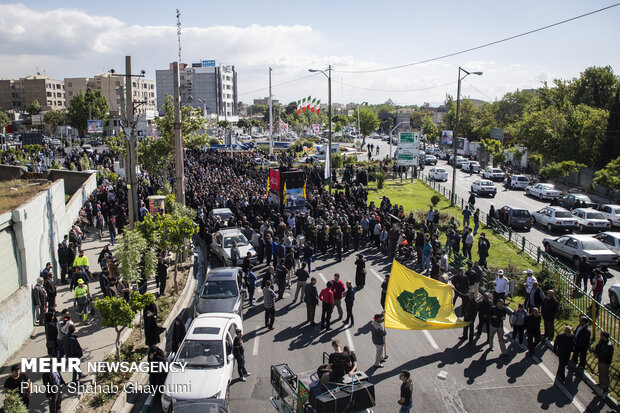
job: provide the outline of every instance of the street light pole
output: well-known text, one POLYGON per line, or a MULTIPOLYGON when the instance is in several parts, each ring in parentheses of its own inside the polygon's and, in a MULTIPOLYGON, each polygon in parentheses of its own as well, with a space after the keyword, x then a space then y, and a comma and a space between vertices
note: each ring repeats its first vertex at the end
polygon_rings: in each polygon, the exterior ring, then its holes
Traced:
POLYGON ((332 158, 331 154, 332 150, 332 113, 331 90, 331 74, 332 68, 330 64, 328 67, 328 73, 326 74, 324 70, 316 69, 309 69, 309 72, 320 72, 327 77, 328 81, 328 120, 329 126, 328 145, 328 149, 327 160, 329 167, 329 177, 328 181, 329 187, 329 191, 330 197, 332 192, 332 176, 331 172, 332 164, 332 158))
POLYGON ((466 77, 471 74, 478 75, 478 76, 482 75, 482 72, 469 72, 459 66, 458 78, 457 93, 457 101, 456 114, 455 125, 453 135, 453 156, 452 161, 453 173, 452 188, 451 201, 451 205, 455 205, 456 197, 455 191, 456 189, 456 163, 457 149, 458 129, 459 117, 460 103, 460 99, 461 81, 466 77), (461 78, 461 71, 466 74, 461 78))
POLYGON ((271 81, 271 77, 272 69, 273 68, 269 67, 269 120, 269 153, 270 159, 273 155, 273 131, 272 110, 272 100, 271 81))

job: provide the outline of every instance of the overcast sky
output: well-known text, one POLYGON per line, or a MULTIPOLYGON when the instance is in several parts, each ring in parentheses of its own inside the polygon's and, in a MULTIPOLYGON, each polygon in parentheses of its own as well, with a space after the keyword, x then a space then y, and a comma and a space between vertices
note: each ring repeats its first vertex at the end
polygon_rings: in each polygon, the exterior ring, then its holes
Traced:
POLYGON ((462 95, 492 101, 509 91, 541 86, 541 81, 577 77, 586 67, 611 65, 616 74, 620 74, 620 6, 615 8, 514 40, 456 56, 400 69, 362 74, 346 72, 383 68, 430 59, 517 34, 611 5, 614 1, 534 0, 465 2, 448 0, 440 2, 418 1, 319 0, 309 1, 207 1, 183 2, 159 0, 146 1, 45 1, 33 0, 25 3, 0 4, 0 78, 17 78, 40 72, 57 79, 95 75, 113 68, 124 73, 124 55, 132 55, 135 73, 144 68, 149 79, 155 79, 155 69, 166 69, 178 56, 175 9, 180 8, 182 29, 182 61, 188 63, 209 59, 237 66, 239 100, 250 104, 253 98, 268 96, 268 66, 273 68, 273 97, 285 103, 311 94, 327 103, 327 80, 319 73, 309 77, 308 68, 326 69, 328 64, 333 66, 332 97, 334 102, 358 102, 381 103, 390 98, 398 104, 442 103, 446 94, 456 95, 458 65, 472 71, 484 71, 484 76, 470 76, 462 83, 462 95))

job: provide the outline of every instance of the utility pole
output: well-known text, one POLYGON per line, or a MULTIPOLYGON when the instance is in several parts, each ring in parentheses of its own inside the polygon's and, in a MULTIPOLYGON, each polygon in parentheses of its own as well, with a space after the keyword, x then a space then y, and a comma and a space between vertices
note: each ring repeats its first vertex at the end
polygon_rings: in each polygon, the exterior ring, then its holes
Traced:
MULTIPOLYGON (((328 114, 329 130, 328 145, 329 169, 333 168, 332 159, 332 108, 331 85, 331 76, 332 68, 330 64, 328 67, 328 108, 329 106, 328 114)), ((332 183, 334 179, 332 175, 330 169, 329 173, 329 192, 330 198, 332 191, 332 183)))
POLYGON ((272 104, 271 77, 272 69, 273 68, 269 67, 269 156, 271 157, 273 154, 273 133, 272 112, 272 104))
POLYGON ((136 171, 137 160, 135 136, 134 109, 133 103, 132 72, 131 56, 126 56, 125 92, 126 116, 126 121, 127 125, 125 132, 128 137, 126 176, 128 180, 128 205, 129 225, 132 226, 139 218, 137 186, 136 171))
POLYGON ((182 123, 180 99, 180 85, 179 62, 173 62, 173 78, 174 100, 174 123, 175 157, 175 189, 176 201, 185 206, 184 173, 184 151, 182 137, 182 123))

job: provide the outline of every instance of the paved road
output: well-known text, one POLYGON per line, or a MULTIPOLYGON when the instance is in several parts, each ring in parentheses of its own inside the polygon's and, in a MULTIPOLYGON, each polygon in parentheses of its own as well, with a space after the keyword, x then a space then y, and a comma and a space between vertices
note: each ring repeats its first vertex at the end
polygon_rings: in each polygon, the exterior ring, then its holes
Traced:
MULTIPOLYGON (((549 205, 549 201, 542 201, 533 197, 527 196, 523 190, 505 190, 501 183, 496 183, 498 192, 495 198, 485 197, 476 197, 476 202, 475 206, 487 214, 492 204, 497 209, 509 205, 526 209, 532 212, 549 205)), ((468 173, 457 170, 456 177, 456 194, 467 201, 469 194, 472 182, 480 178, 480 174, 474 174, 470 177, 468 173)), ((534 226, 530 231, 520 230, 515 231, 524 236, 535 245, 542 247, 542 239, 550 237, 556 237, 562 234, 556 231, 549 231, 545 228, 538 226, 534 226)), ((605 286, 605 291, 603 297, 603 302, 609 305, 609 299, 608 290, 611 285, 620 284, 620 266, 616 266, 609 269, 612 276, 605 286)), ((382 159, 389 154, 389 143, 376 139, 367 140, 368 144, 379 145, 380 149, 379 157, 382 159)), ((452 184, 453 168, 445 161, 439 160, 437 165, 445 168, 448 172, 448 181, 441 184, 447 189, 452 190, 452 184)), ((426 167, 423 173, 428 173, 430 167, 426 167)), ((360 156, 359 160, 368 158, 360 156)), ((569 266, 573 265, 567 261, 566 262, 569 266)), ((391 148, 394 152, 395 147, 391 148)), ((372 159, 380 159, 376 157, 372 159)))
MULTIPOLYGON (((346 329, 341 319, 333 322, 331 331, 321 332, 318 327, 308 327, 305 323, 305 305, 293 304, 291 293, 286 293, 282 301, 278 302, 275 329, 270 331, 265 328, 262 305, 247 310, 244 319, 246 366, 252 374, 245 383, 238 381, 235 372, 230 393, 230 411, 274 412, 269 400, 272 391, 269 378, 270 366, 274 364, 287 363, 295 373, 316 369, 321 362, 323 352, 331 352, 330 341, 338 338, 343 345, 351 345, 358 357, 360 370, 365 371, 375 385, 377 404, 375 412, 396 412, 400 385, 398 374, 403 368, 411 371, 414 383, 414 403, 417 411, 442 412, 489 411, 500 406, 509 411, 584 411, 587 405, 600 406, 600 401, 588 387, 578 380, 571 379, 566 386, 561 388, 552 383, 557 368, 556 357, 547 351, 538 350, 544 361, 537 363, 526 357, 524 351, 517 352, 514 346, 509 348, 510 356, 501 358, 498 347, 491 351, 479 341, 476 346, 468 346, 458 340, 462 330, 414 331, 388 330, 387 349, 389 356, 384 368, 375 369, 373 365, 375 349, 370 336, 370 320, 375 313, 380 312, 380 284, 390 268, 389 260, 372 250, 365 250, 368 273, 366 287, 357 294, 354 309, 355 325, 346 329), (442 381, 437 375, 443 370, 448 377, 442 381)), ((317 277, 319 289, 338 272, 345 281, 355 279, 354 253, 350 253, 342 263, 336 263, 331 256, 315 261, 312 275, 317 277)), ((152 411, 159 412, 159 404, 155 402, 152 411)), ((259 275, 264 272, 264 264, 258 270, 259 275)))

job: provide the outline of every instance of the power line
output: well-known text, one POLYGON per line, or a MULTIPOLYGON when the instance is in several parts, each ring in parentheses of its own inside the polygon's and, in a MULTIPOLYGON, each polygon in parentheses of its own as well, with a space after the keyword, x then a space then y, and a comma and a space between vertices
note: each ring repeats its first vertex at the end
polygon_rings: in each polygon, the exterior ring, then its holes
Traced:
POLYGON ((492 101, 494 99, 474 86, 469 82, 465 80, 465 83, 472 88, 481 94, 486 97, 490 100, 492 101))
MULTIPOLYGON (((278 84, 272 85, 272 89, 276 87, 299 81, 314 76, 315 76, 319 73, 312 73, 312 74, 299 78, 283 82, 278 84)), ((241 96, 266 90, 270 88, 266 87, 264 88, 258 89, 238 94, 238 96, 241 96)))
POLYGON ((428 59, 416 62, 378 69, 362 70, 360 71, 332 70, 343 73, 369 73, 392 70, 407 67, 418 65, 451 57, 487 47, 511 40, 538 32, 576 20, 619 6, 620 3, 616 3, 609 6, 586 13, 548 25, 531 30, 515 35, 491 42, 463 50, 428 59))
POLYGON ((422 88, 414 89, 402 89, 396 90, 376 89, 363 87, 347 84, 343 82, 339 82, 336 80, 332 80, 332 82, 348 87, 352 88, 365 90, 369 91, 389 93, 413 92, 423 91, 440 88, 455 84, 458 81, 453 81, 440 85, 422 88))

